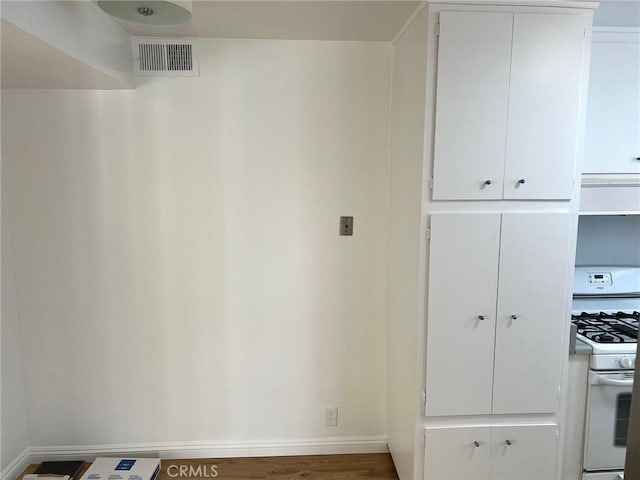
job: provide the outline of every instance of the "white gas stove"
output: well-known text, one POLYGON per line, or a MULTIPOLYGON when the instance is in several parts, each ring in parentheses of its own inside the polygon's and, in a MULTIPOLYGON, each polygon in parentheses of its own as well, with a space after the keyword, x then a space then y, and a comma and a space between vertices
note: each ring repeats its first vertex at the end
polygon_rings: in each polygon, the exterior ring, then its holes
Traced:
POLYGON ((574 298, 572 306, 572 322, 577 330, 577 338, 591 347, 587 412, 585 423, 584 471, 583 480, 598 479, 606 480, 622 478, 624 468, 636 355, 638 331, 640 320, 640 267, 619 267, 589 266, 576 267, 574 281, 574 298))
MULTIPOLYGON (((640 316, 640 267, 584 267, 575 268, 572 321, 577 327, 578 338, 592 347, 594 355, 618 354, 635 356, 640 316)), ((622 369, 634 368, 633 365, 625 364, 622 369)))
MULTIPOLYGON (((573 310, 572 321, 577 328, 577 337, 592 348, 591 368, 598 370, 635 369, 638 330, 640 322, 640 299, 635 299, 635 305, 626 305, 630 302, 623 302, 617 301, 618 307, 613 309, 605 308, 595 312, 586 305, 578 310, 573 310)), ((579 301, 574 300, 574 309, 579 301)))

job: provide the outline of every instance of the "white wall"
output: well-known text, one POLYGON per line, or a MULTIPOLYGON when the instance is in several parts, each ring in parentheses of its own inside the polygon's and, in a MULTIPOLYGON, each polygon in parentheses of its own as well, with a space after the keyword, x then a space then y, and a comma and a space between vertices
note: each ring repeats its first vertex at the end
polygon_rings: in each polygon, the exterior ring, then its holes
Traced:
MULTIPOLYGON (((26 405, 25 400, 23 363, 22 359, 20 327, 16 307, 16 302, 12 268, 11 248, 7 232, 7 216, 5 211, 2 211, 1 267, 1 325, 0 329, 1 343, 1 411, 0 416, 1 434, 0 438, 1 470, 7 473, 14 465, 18 468, 17 464, 11 464, 15 460, 20 462, 20 456, 29 446, 26 405)), ((3 197, 3 210, 6 203, 3 197)))
POLYGON ((141 79, 136 91, 2 91, 2 144, 19 313, 22 326, 31 444, 35 446, 197 441, 230 441, 385 435, 386 296, 387 144, 390 46, 384 43, 230 40, 201 40, 200 77, 141 79), (323 427, 324 405, 339 405, 339 428, 323 427), (338 237, 339 215, 355 216, 355 236, 338 237))
POLYGON ((594 12, 594 17, 593 22, 594 26, 638 27, 640 27, 640 2, 629 0, 605 0, 600 2, 599 7, 594 12))
POLYGON ((578 236, 576 256, 576 265, 625 265, 640 266, 640 215, 612 216, 584 215, 579 218, 578 229, 578 236))

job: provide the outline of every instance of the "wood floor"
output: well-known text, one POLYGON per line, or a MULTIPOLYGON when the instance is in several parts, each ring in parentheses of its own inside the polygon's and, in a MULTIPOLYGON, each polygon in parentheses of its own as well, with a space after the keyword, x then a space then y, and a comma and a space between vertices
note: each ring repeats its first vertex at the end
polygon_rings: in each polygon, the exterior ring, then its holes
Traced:
MULTIPOLYGON (((158 480, 196 480, 259 479, 277 480, 288 479, 336 480, 344 479, 348 480, 355 479, 398 480, 390 454, 353 454, 351 455, 325 455, 303 456, 208 459, 176 460, 162 460, 158 480), (182 465, 184 476, 179 474, 182 465)), ((24 473, 32 473, 39 465, 31 465, 24 473)))

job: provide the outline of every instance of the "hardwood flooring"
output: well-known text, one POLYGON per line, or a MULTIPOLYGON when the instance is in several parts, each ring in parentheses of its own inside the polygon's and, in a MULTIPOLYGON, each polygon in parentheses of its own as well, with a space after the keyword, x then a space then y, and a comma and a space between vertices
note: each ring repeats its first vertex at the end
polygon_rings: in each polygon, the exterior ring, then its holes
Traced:
MULTIPOLYGON (((390 454, 351 454, 349 455, 323 455, 301 456, 203 459, 162 460, 158 480, 229 480, 245 479, 288 480, 294 479, 327 480, 351 480, 355 479, 394 480, 398 479, 390 454)), ((24 473, 32 473, 38 465, 31 465, 24 473)))

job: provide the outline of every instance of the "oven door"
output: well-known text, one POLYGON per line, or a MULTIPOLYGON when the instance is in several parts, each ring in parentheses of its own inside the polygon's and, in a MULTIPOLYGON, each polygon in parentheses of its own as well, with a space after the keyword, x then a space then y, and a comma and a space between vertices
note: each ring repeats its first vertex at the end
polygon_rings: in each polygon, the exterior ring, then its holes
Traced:
POLYGON ((589 471, 623 469, 625 464, 625 459, 631 401, 631 395, 633 387, 633 371, 589 371, 588 401, 586 421, 584 469, 589 471))

